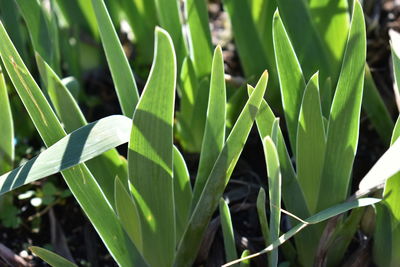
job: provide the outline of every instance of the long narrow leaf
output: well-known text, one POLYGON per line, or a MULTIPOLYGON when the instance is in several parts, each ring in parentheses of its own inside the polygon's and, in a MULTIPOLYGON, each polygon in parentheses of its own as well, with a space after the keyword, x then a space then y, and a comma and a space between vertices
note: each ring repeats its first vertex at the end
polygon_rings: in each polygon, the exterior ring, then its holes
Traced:
POLYGON ((275 12, 273 20, 273 38, 277 68, 279 78, 282 100, 282 104, 285 114, 286 122, 289 134, 289 139, 293 153, 296 155, 296 139, 298 119, 303 94, 305 86, 306 86, 301 67, 288 35, 285 29, 282 21, 280 17, 279 12, 275 12))
POLYGON ((58 255, 48 250, 39 247, 31 246, 33 247, 29 247, 29 248, 32 252, 33 253, 39 257, 51 266, 56 267, 77 267, 77 265, 58 255))
MULTIPOLYGON (((267 136, 263 141, 264 152, 267 166, 268 178, 269 189, 270 207, 270 236, 271 240, 275 240, 279 237, 280 229, 281 207, 281 176, 278 153, 275 145, 271 138, 267 136)), ((271 252, 269 259, 270 267, 277 266, 278 262, 278 249, 276 249, 271 252)))
POLYGON ((139 97, 138 91, 134 77, 123 49, 106 8, 103 0, 92 0, 92 4, 94 9, 104 49, 113 79, 119 101, 123 114, 129 117, 132 117, 134 111, 139 97))
POLYGON ((305 90, 299 117, 299 122, 297 132, 297 149, 296 160, 298 180, 306 198, 309 210, 311 214, 315 213, 319 195, 318 194, 320 186, 321 176, 324 163, 326 139, 325 138, 325 132, 320 100, 318 81, 318 74, 315 74, 310 80, 305 90))
POLYGON ((224 66, 223 62, 222 49, 218 46, 215 51, 213 61, 209 96, 205 129, 202 146, 202 151, 200 155, 200 160, 194 189, 194 193, 192 206, 195 207, 203 190, 213 166, 213 164, 221 151, 225 141, 226 115, 226 92, 224 74, 224 66))
POLYGON ((172 40, 166 31, 158 27, 155 32, 156 43, 153 64, 148 80, 133 116, 131 138, 129 143, 128 160, 129 179, 135 191, 134 198, 138 206, 141 221, 143 238, 143 255, 152 266, 171 266, 174 257, 176 232, 173 187, 173 116, 175 96, 176 66, 176 60, 172 40))
POLYGON ((0 112, 1 116, 0 125, 0 175, 9 170, 13 167, 14 155, 14 131, 13 120, 10 107, 7 88, 2 70, 0 65, 0 112))
POLYGON ((354 7, 350 31, 342 68, 332 105, 328 126, 325 163, 322 175, 320 193, 317 210, 321 210, 345 200, 348 193, 351 172, 358 142, 360 114, 363 89, 366 54, 366 37, 364 17, 361 4, 357 1, 354 7))
POLYGON ((231 132, 223 148, 216 161, 206 184, 198 202, 192 213, 189 224, 179 244, 175 259, 174 266, 186 266, 192 264, 195 258, 196 253, 199 249, 204 232, 214 212, 218 205, 219 198, 221 197, 236 164, 238 160, 258 111, 262 99, 266 89, 268 75, 265 71, 259 81, 256 88, 250 97, 231 132))
POLYGON ((237 254, 234 232, 232 223, 231 216, 228 205, 222 197, 219 203, 219 210, 220 214, 221 226, 223 234, 224 244, 226 259, 228 261, 234 260, 238 257, 237 254))
MULTIPOLYGON (((122 265, 145 264, 134 246, 124 232, 115 214, 110 205, 105 199, 101 189, 90 172, 85 165, 79 165, 62 172, 67 184, 97 231, 112 255, 118 263, 122 265)), ((2 24, 0 23, 0 55, 10 77, 35 126, 47 147, 55 143, 66 135, 55 115, 40 89, 28 71, 8 36, 2 24)), ((75 157, 75 161, 79 160, 79 155, 75 157)))

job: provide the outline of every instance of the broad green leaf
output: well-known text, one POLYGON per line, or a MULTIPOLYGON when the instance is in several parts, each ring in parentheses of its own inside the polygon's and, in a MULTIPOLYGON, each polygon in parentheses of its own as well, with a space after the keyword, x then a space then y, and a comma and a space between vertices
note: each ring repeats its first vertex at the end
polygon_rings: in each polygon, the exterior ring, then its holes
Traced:
POLYGON ((0 65, 0 118, 1 116, 0 123, 0 175, 10 170, 13 166, 14 156, 14 130, 13 121, 8 94, 7 88, 2 70, 0 65))
POLYGON ((395 92, 396 99, 398 106, 399 111, 400 109, 400 58, 400 34, 393 30, 390 30, 389 32, 391 43, 392 60, 393 68, 393 73, 395 84, 394 92, 395 92))
POLYGON ((304 222, 297 225, 284 234, 274 241, 267 247, 259 252, 237 260, 227 263, 221 267, 227 267, 247 259, 253 258, 271 251, 275 249, 294 236, 309 225, 316 224, 343 213, 356 208, 372 205, 377 203, 381 201, 381 199, 371 198, 362 198, 338 204, 322 211, 304 220, 304 222))
MULTIPOLYGON (((63 177, 77 200, 97 231, 117 263, 121 265, 145 264, 141 257, 123 230, 119 221, 96 181, 85 165, 81 164, 62 172, 63 177)), ((66 135, 62 127, 40 89, 30 74, 9 38, 2 24, 0 22, 0 54, 9 76, 32 120, 35 126, 47 147, 51 146, 66 135)), ((73 158, 75 162, 79 161, 79 153, 73 158)), ((27 172, 30 168, 26 168, 24 171, 26 177, 27 172)), ((23 183, 25 180, 18 180, 17 183, 23 183)), ((86 141, 84 139, 80 139, 81 143, 86 141)), ((10 188, 10 183, 5 185, 10 188)), ((80 152, 79 148, 76 153, 80 152)))
MULTIPOLYGON (((331 73, 332 63, 328 57, 327 51, 313 23, 309 8, 307 5, 306 1, 276 0, 279 10, 279 14, 282 18, 287 32, 299 61, 303 69, 304 75, 306 79, 309 79, 315 72, 320 71, 321 80, 325 80, 327 77, 332 76, 331 73)), ((279 63, 278 58, 276 63, 279 63)), ((297 83, 297 80, 292 81, 297 83)))
POLYGON ((209 76, 211 70, 212 58, 211 35, 209 26, 207 5, 205 0, 187 0, 185 3, 185 9, 187 18, 188 30, 189 30, 188 39, 190 50, 190 55, 193 61, 197 77, 200 79, 205 76, 209 76))
POLYGON ((51 24, 56 22, 53 20, 55 19, 54 15, 50 12, 45 11, 45 7, 37 0, 28 1, 22 0, 16 0, 21 12, 27 26, 34 50, 38 52, 55 70, 55 72, 59 73, 61 72, 60 65, 59 45, 58 34, 58 29, 51 24))
POLYGON ((142 251, 142 244, 143 236, 142 236, 140 219, 137 206, 133 199, 132 195, 126 190, 127 186, 124 185, 121 180, 117 176, 115 180, 115 200, 116 212, 120 220, 123 227, 139 251, 142 251))
POLYGON ((291 147, 294 155, 296 155, 296 140, 298 119, 303 93, 306 86, 301 67, 284 26, 280 17, 279 12, 275 12, 273 20, 273 38, 277 68, 279 78, 282 101, 282 105, 284 110, 289 136, 291 147))
POLYGON ((321 179, 321 175, 324 163, 326 139, 320 100, 318 81, 318 72, 310 80, 305 90, 299 117, 299 121, 297 131, 297 152, 296 156, 297 174, 298 180, 304 193, 310 213, 314 214, 316 210, 319 193, 321 179))
POLYGON ((223 61, 222 50, 219 45, 215 50, 213 59, 212 70, 208 103, 207 115, 199 165, 195 183, 192 207, 194 208, 197 203, 207 181, 207 179, 213 167, 213 165, 221 151, 225 141, 226 115, 226 92, 224 74, 224 65, 223 61))
POLYGON ((219 204, 219 210, 221 223, 222 233, 223 231, 224 246, 226 258, 227 261, 231 261, 237 258, 237 253, 235 240, 230 211, 229 212, 229 207, 225 200, 221 197, 219 204))
POLYGON ((28 249, 34 254, 39 257, 51 266, 56 267, 77 267, 77 265, 62 257, 48 250, 39 247, 33 246, 32 246, 28 249))
MULTIPOLYGON (((268 178, 269 191, 270 207, 270 221, 269 225, 270 229, 270 240, 276 240, 279 236, 280 230, 281 208, 281 176, 279 160, 278 153, 275 145, 271 138, 267 136, 263 141, 264 152, 267 166, 268 178)), ((278 250, 276 249, 271 252, 269 259, 270 267, 277 266, 278 262, 278 250)))
POLYGON ((261 101, 265 93, 268 75, 265 71, 259 81, 256 88, 250 97, 225 143, 224 147, 219 155, 209 176, 207 182, 196 206, 193 211, 187 228, 179 244, 175 259, 174 266, 186 266, 192 264, 199 248, 203 237, 204 232, 214 212, 218 205, 219 198, 221 197, 236 164, 238 160, 258 111, 261 101))
MULTIPOLYGON (((324 83, 323 85, 323 89, 321 91, 320 89, 321 100, 321 104, 322 112, 324 119, 329 118, 330 111, 333 97, 334 91, 333 93, 332 81, 330 77, 328 77, 324 83)), ((326 131, 326 126, 325 129, 326 131)))
POLYGON ((362 106, 367 115, 371 121, 382 140, 387 146, 390 141, 390 135, 392 130, 394 126, 391 116, 376 86, 372 76, 369 68, 366 63, 365 75, 364 88, 362 106))
POLYGON ((89 160, 101 154, 110 149, 125 143, 129 141, 129 135, 131 127, 131 120, 123 116, 117 115, 113 115, 87 125, 79 129, 64 137, 34 158, 12 171, 0 176, 0 194, 13 190, 18 187, 37 180, 54 174, 89 160))
POLYGON ((173 118, 175 96, 176 60, 172 40, 166 31, 156 27, 155 37, 156 41, 153 65, 148 80, 133 116, 132 128, 128 154, 129 179, 136 192, 133 197, 138 205, 141 220, 143 239, 143 255, 152 266, 171 266, 174 257, 176 232, 173 186, 173 118), (143 207, 141 203, 145 203, 147 207, 143 207), (146 216, 150 212, 153 216, 146 216))
POLYGON ((185 40, 182 27, 179 2, 175 0, 154 0, 158 17, 159 22, 161 27, 165 29, 170 34, 173 41, 176 53, 177 60, 178 72, 181 68, 183 61, 188 54, 187 47, 185 40))
POLYGON ((187 226, 188 221, 190 216, 192 201, 192 189, 191 185, 189 172, 186 165, 185 161, 182 155, 176 147, 174 146, 173 164, 174 194, 175 211, 176 221, 176 240, 179 240, 187 226))
POLYGON ((330 116, 328 124, 325 162, 323 170, 317 210, 321 210, 340 202, 346 199, 354 159, 358 142, 360 114, 363 89, 366 54, 366 35, 364 18, 362 8, 358 1, 354 7, 351 25, 345 54, 341 71, 332 105, 330 116))
POLYGON ((264 240, 266 247, 271 241, 270 232, 266 214, 266 208, 265 204, 266 200, 266 194, 264 189, 260 188, 257 199, 257 209, 259 221, 264 240))
POLYGON ((94 9, 104 49, 116 90, 119 101, 123 114, 129 117, 132 117, 134 111, 139 97, 138 91, 134 77, 128 61, 113 25, 103 0, 92 0, 92 4, 94 9))
MULTIPOLYGON (((330 75, 336 83, 340 68, 345 49, 350 23, 350 17, 348 5, 348 0, 340 0, 336 1, 324 0, 309 0, 308 7, 312 20, 314 26, 318 33, 328 55, 330 65, 332 66, 330 75)), ((303 33, 297 32, 299 36, 303 33)), ((307 29, 304 26, 303 29, 307 29)))
POLYGON ((144 63, 150 63, 152 58, 153 47, 154 39, 153 32, 155 27, 157 23, 157 17, 155 7, 154 0, 149 1, 147 0, 120 0, 121 6, 132 29, 136 41, 137 49, 137 55, 139 59, 144 63))

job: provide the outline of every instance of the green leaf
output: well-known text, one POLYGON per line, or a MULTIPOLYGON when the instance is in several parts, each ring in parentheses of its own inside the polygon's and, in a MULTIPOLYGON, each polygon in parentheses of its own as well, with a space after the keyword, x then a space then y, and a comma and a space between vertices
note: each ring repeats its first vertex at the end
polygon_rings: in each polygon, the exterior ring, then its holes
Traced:
POLYGON ((206 1, 202 0, 187 0, 185 3, 185 10, 186 12, 188 29, 189 29, 188 39, 190 50, 190 55, 193 61, 197 77, 200 79, 205 76, 209 75, 211 71, 212 58, 211 35, 209 26, 207 6, 206 1))
POLYGON ((44 60, 37 52, 36 55, 36 60, 40 74, 45 85, 49 96, 56 112, 58 116, 63 123, 66 131, 69 133, 87 124, 87 122, 77 103, 72 95, 62 82, 55 72, 53 70, 44 60))
POLYGON ((204 232, 211 218, 213 213, 217 207, 219 199, 222 195, 242 151, 257 113, 260 104, 265 92, 266 88, 268 73, 264 72, 259 81, 256 88, 243 109, 224 146, 216 161, 197 204, 192 213, 189 224, 179 244, 175 259, 174 266, 184 266, 192 264, 195 259, 196 253, 199 249, 204 232))
POLYGON ((233 33, 235 37, 235 42, 239 55, 242 67, 243 67, 246 77, 258 77, 266 67, 271 65, 266 63, 268 60, 263 49, 262 43, 254 23, 251 16, 252 16, 251 9, 248 1, 223 0, 224 6, 228 13, 232 24, 233 33))
POLYGON ((9 170, 13 167, 14 155, 14 130, 13 121, 7 89, 4 76, 0 65, 0 112, 1 116, 0 123, 0 175, 9 170))
MULTIPOLYGON (((350 17, 348 4, 348 0, 340 0, 336 1, 324 0, 309 0, 308 8, 312 19, 313 24, 318 33, 329 59, 329 64, 332 66, 330 75, 336 84, 337 77, 340 71, 340 68, 345 50, 350 22, 350 17)), ((297 32, 300 37, 304 32, 297 32)), ((307 29, 305 26, 301 29, 307 29)), ((313 47, 310 47, 311 52, 313 47)))
POLYGON ((282 105, 284 110, 289 136, 291 147, 294 155, 296 155, 296 141, 298 118, 303 94, 305 86, 306 86, 301 67, 288 35, 283 24, 278 11, 274 13, 273 24, 273 38, 277 68, 279 78, 282 101, 282 105))
POLYGON ((386 145, 389 145, 391 132, 394 126, 391 116, 376 86, 372 76, 369 68, 367 64, 366 65, 365 73, 364 90, 362 104, 364 110, 371 121, 382 140, 386 145))
POLYGON ((297 152, 296 156, 297 174, 298 180, 304 193, 307 203, 308 208, 311 214, 315 213, 318 201, 322 170, 324 165, 325 149, 326 142, 324 124, 322 114, 319 91, 318 78, 318 72, 310 80, 305 90, 299 117, 299 121, 297 131, 297 152))
MULTIPOLYGON (((271 240, 276 240, 279 236, 280 229, 281 209, 281 177, 280 166, 279 162, 278 153, 274 143, 271 138, 267 136, 263 141, 264 152, 267 166, 268 178, 269 191, 270 207, 270 236, 271 240)), ((278 262, 278 250, 276 249, 271 252, 269 259, 269 263, 270 267, 277 266, 278 262)))
POLYGON ((391 261, 393 258, 393 242, 392 221, 392 217, 389 209, 384 203, 380 203, 375 205, 376 215, 376 225, 374 234, 373 253, 374 262, 380 267, 384 267, 391 266, 391 261))
POLYGON ((141 230, 141 226, 140 219, 137 206, 130 193, 126 190, 127 186, 123 184, 121 180, 117 176, 115 179, 115 201, 116 211, 119 218, 123 227, 139 251, 142 251, 142 247, 143 239, 141 230))
POLYGON ((215 50, 214 54, 210 86, 210 90, 208 102, 207 115, 199 165, 195 183, 192 207, 194 208, 198 201, 206 183, 209 175, 212 170, 213 165, 221 151, 225 141, 226 115, 226 92, 224 74, 224 67, 222 51, 221 47, 219 45, 215 50))
POLYGON ((181 68, 183 61, 188 54, 184 35, 183 34, 180 12, 180 7, 178 1, 174 0, 155 0, 156 9, 160 25, 163 28, 169 33, 173 41, 176 53, 177 61, 177 65, 178 73, 181 68))
POLYGON ((77 267, 77 265, 62 257, 46 249, 34 246, 30 246, 29 249, 33 253, 51 266, 58 267, 77 267))
POLYGON ((54 174, 84 162, 97 156, 110 149, 125 143, 129 140, 129 134, 131 127, 131 120, 123 116, 117 115, 113 115, 87 125, 64 137, 34 158, 12 171, 0 176, 0 194, 13 190, 23 185, 54 174))
POLYGON ((136 41, 137 49, 137 55, 140 61, 144 63, 151 63, 153 49, 154 39, 153 33, 154 29, 157 24, 157 17, 156 12, 155 5, 154 1, 138 0, 120 0, 121 6, 123 10, 120 10, 125 14, 130 26, 132 29, 136 41))
MULTIPOLYGON (((250 260, 244 260, 240 263, 240 267, 250 267, 250 260)), ((247 250, 244 250, 241 256, 241 258, 244 258, 250 255, 250 251, 246 249, 247 250)))
POLYGON ((174 194, 175 211, 176 223, 176 240, 179 240, 183 234, 184 230, 186 229, 187 225, 190 215, 192 203, 192 190, 189 173, 184 159, 182 155, 176 147, 174 146, 173 164, 174 194))
POLYGON ((134 198, 137 203, 141 220, 143 238, 143 255, 152 266, 171 266, 174 257, 176 232, 173 186, 173 117, 175 96, 176 60, 172 40, 166 31, 156 27, 156 38, 154 62, 147 82, 134 114, 128 154, 129 180, 136 191, 134 198), (152 216, 147 216, 147 211, 151 212, 152 216), (146 204, 146 208, 141 205, 142 201, 146 204))
MULTIPOLYGON (((311 17, 310 10, 305 1, 277 0, 280 15, 284 24, 300 63, 303 69, 305 78, 309 79, 315 72, 320 71, 321 80, 324 80, 331 75, 331 71, 332 63, 328 57, 327 51, 314 25, 311 17)), ((339 69, 339 65, 335 68, 339 69)), ((292 81, 297 83, 297 80, 292 81)), ((276 45, 273 46, 277 49, 276 45)), ((335 1, 336 4, 339 1, 335 1)), ((339 29, 343 31, 343 28, 339 29)))
POLYGON ((226 260, 229 261, 236 259, 238 257, 237 255, 236 246, 233 228, 232 223, 231 216, 228 205, 223 198, 221 198, 219 204, 219 208, 221 224, 223 235, 226 260))
POLYGON ((400 34, 393 30, 390 30, 389 32, 391 44, 392 59, 394 79, 395 83, 394 90, 399 111, 400 109, 400 34))
POLYGON ((271 239, 270 232, 267 219, 266 212, 265 201, 266 203, 266 194, 264 189, 260 188, 257 199, 257 209, 259 221, 264 240, 266 246, 272 241, 271 239))
MULTIPOLYGON (((102 191, 95 179, 85 165, 79 165, 62 172, 64 178, 71 191, 92 223, 112 255, 117 262, 122 265, 145 264, 141 257, 123 230, 115 214, 107 200, 105 199, 102 191)), ((66 135, 62 127, 40 89, 30 74, 20 57, 8 36, 2 24, 0 22, 0 54, 9 76, 42 139, 47 146, 51 146, 66 135)), ((79 153, 74 157, 74 162, 79 162, 79 153)), ((17 180, 18 183, 23 184, 25 180, 17 180)), ((80 143, 85 142, 85 139, 80 139, 80 143)), ((13 185, 5 184, 8 188, 13 185)), ((10 177, 8 181, 13 181, 10 177)), ((24 170, 28 171, 30 167, 24 170)), ((76 153, 80 152, 79 148, 76 153)))
POLYGON ((392 145, 400 136, 400 115, 397 120, 392 134, 391 143, 392 145))
POLYGON ((363 89, 366 54, 366 35, 364 18, 362 8, 358 0, 354 7, 348 41, 341 71, 332 105, 330 116, 328 124, 325 162, 323 170, 317 210, 321 210, 346 199, 350 180, 351 172, 358 142, 360 114, 363 89))
POLYGON ((92 0, 92 4, 94 9, 104 49, 113 79, 119 101, 123 114, 129 117, 132 117, 134 111, 139 97, 138 91, 134 77, 123 49, 113 25, 103 0, 92 0))
POLYGON ((28 1, 22 0, 16 0, 21 12, 27 26, 34 50, 38 52, 55 70, 57 73, 61 73, 60 64, 58 29, 53 23, 56 23, 54 15, 51 11, 46 11, 44 6, 37 0, 28 1))
POLYGON ((275 249, 294 236, 303 229, 310 225, 319 223, 333 217, 353 209, 356 208, 372 205, 377 203, 381 201, 381 199, 371 198, 363 198, 338 204, 322 211, 304 220, 304 223, 301 223, 292 228, 273 242, 267 247, 259 252, 248 256, 244 258, 230 262, 221 267, 227 267, 247 259, 253 258, 271 251, 275 249))

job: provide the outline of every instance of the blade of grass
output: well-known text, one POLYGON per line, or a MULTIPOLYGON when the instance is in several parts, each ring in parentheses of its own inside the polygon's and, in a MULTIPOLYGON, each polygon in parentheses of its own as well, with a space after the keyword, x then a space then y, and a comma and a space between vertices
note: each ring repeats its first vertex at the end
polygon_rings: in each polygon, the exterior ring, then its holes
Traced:
POLYGON ((234 234, 231 217, 228 204, 226 202, 223 198, 221 198, 219 204, 219 209, 221 224, 221 226, 223 234, 224 246, 226 258, 227 261, 231 261, 237 258, 238 257, 236 247, 235 239, 234 234))
MULTIPOLYGON (((77 200, 97 231, 112 255, 117 262, 122 265, 142 264, 146 265, 134 246, 130 241, 128 237, 123 231, 122 227, 110 205, 104 197, 103 192, 90 172, 85 165, 79 165, 62 172, 63 177, 77 200)), ((8 74, 16 89, 35 126, 47 147, 51 146, 66 135, 62 127, 40 89, 30 74, 8 36, 1 22, 0 25, 0 54, 8 74)), ((79 160, 79 154, 77 154, 75 160, 79 160)), ((86 140, 81 138, 80 143, 86 140)))
POLYGON ((161 28, 164 28, 170 34, 173 41, 176 53, 177 61, 177 68, 179 74, 183 61, 188 54, 185 38, 183 32, 180 13, 180 9, 178 1, 174 0, 155 0, 156 9, 161 28))
MULTIPOLYGON (((274 143, 271 138, 267 136, 263 141, 263 145, 266 162, 267 166, 268 178, 269 189, 270 207, 270 237, 272 241, 278 239, 280 230, 281 208, 281 177, 280 166, 279 162, 278 153, 274 143)), ((276 250, 272 250, 269 259, 269 266, 274 267, 278 265, 278 249, 274 249, 276 250)))
POLYGON ((137 206, 132 197, 130 193, 126 190, 126 186, 122 182, 117 176, 115 180, 115 200, 116 212, 120 220, 122 225, 136 247, 142 253, 142 247, 143 239, 141 230, 141 226, 139 214, 137 206))
POLYGON ((270 232, 267 219, 266 212, 266 205, 265 207, 266 195, 264 188, 260 188, 257 199, 257 209, 259 221, 264 240, 266 247, 271 241, 270 232))
POLYGON ((95 12, 97 22, 99 26, 99 30, 103 46, 114 83, 119 101, 123 114, 129 117, 132 117, 134 111, 139 97, 137 86, 130 66, 116 32, 103 0, 92 0, 92 4, 95 12))
POLYGON ((346 199, 354 159, 358 142, 360 114, 363 89, 366 54, 366 37, 364 17, 361 4, 357 1, 354 7, 347 45, 342 68, 332 105, 328 126, 327 137, 325 160, 322 176, 319 200, 317 210, 321 210, 340 202, 346 199))
POLYGON ((326 139, 325 138, 325 131, 321 107, 319 91, 318 73, 315 73, 311 78, 305 90, 299 117, 299 122, 297 130, 297 149, 296 160, 298 181, 304 193, 310 213, 314 214, 316 210, 320 187, 321 175, 324 163, 326 139))
POLYGON ((14 131, 13 120, 10 105, 7 88, 5 81, 4 75, 2 71, 1 64, 0 67, 0 112, 1 116, 0 123, 0 175, 10 170, 13 166, 14 156, 14 131))
POLYGON ((176 221, 176 240, 180 240, 183 233, 187 226, 188 221, 190 216, 192 201, 192 189, 190 181, 190 176, 184 159, 178 149, 174 145, 173 168, 174 190, 175 213, 176 221))
POLYGON ((39 257, 51 266, 58 267, 77 267, 77 265, 58 255, 48 250, 38 247, 34 246, 30 246, 29 249, 32 253, 39 257))
POLYGON ((275 249, 295 235, 303 229, 312 224, 316 224, 343 213, 355 208, 357 208, 372 205, 378 203, 382 199, 370 198, 362 198, 352 201, 346 202, 333 206, 314 215, 303 221, 307 223, 301 223, 297 225, 281 236, 267 247, 261 251, 257 253, 248 256, 228 263, 223 265, 222 267, 227 267, 240 262, 244 260, 253 258, 271 251, 275 249))
POLYGON ((301 67, 288 35, 281 19, 278 11, 274 13, 273 24, 273 38, 277 68, 279 78, 282 102, 289 134, 289 138, 293 154, 296 155, 296 139, 298 119, 303 94, 305 86, 306 86, 301 67))
POLYGON ((390 30, 389 33, 391 42, 392 62, 393 67, 394 85, 394 91, 396 99, 397 106, 399 111, 400 111, 400 47, 400 34, 394 31, 395 30, 390 30))
POLYGON ((187 0, 185 3, 185 9, 187 20, 188 27, 189 31, 188 36, 188 41, 189 45, 190 55, 193 61, 197 77, 200 79, 206 76, 208 77, 211 71, 212 59, 212 55, 211 36, 208 17, 206 1, 202 0, 187 0))
POLYGON ((215 50, 214 54, 210 86, 210 90, 208 102, 206 123, 201 152, 199 165, 194 188, 192 207, 194 208, 198 201, 203 190, 214 163, 221 151, 225 141, 226 115, 226 92, 224 74, 224 67, 222 51, 221 47, 219 45, 215 50))
POLYGON ((133 116, 131 138, 129 143, 128 160, 129 179, 137 193, 134 193, 134 198, 138 205, 142 228, 143 240, 143 255, 152 266, 172 266, 176 243, 175 209, 174 205, 173 182, 173 117, 175 96, 176 66, 176 60, 172 40, 166 31, 160 28, 156 28, 155 35, 156 43, 153 63, 148 80, 133 116), (153 215, 147 217, 147 210, 153 215), (146 203, 145 207, 140 203, 146 203))
POLYGON ((213 213, 217 207, 219 199, 222 195, 240 155, 246 141, 255 118, 260 104, 266 89, 268 75, 265 71, 259 81, 256 88, 250 97, 225 143, 224 147, 219 155, 209 176, 207 182, 196 206, 193 211, 187 228, 179 244, 177 252, 175 257, 174 266, 186 266, 192 264, 195 259, 196 253, 199 249, 204 232, 211 218, 213 213))

